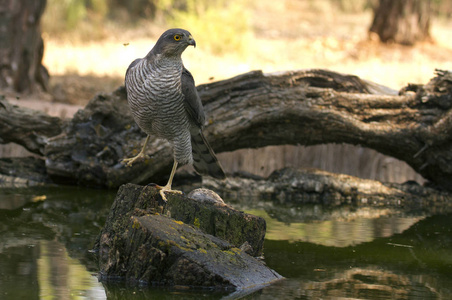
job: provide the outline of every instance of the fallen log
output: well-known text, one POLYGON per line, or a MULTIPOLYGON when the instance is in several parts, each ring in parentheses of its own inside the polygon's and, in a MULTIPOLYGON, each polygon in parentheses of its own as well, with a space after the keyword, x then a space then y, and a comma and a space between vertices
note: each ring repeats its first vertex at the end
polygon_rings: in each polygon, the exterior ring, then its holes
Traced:
MULTIPOLYGON (((205 130, 205 135, 217 153, 244 148, 255 148, 270 145, 296 144, 309 145, 328 143, 346 143, 364 146, 404 161, 425 178, 437 186, 451 190, 452 170, 452 151, 450 136, 452 129, 452 72, 438 71, 437 76, 425 85, 410 85, 401 90, 400 94, 387 88, 363 80, 355 76, 344 75, 324 70, 306 70, 268 74, 257 71, 248 73, 226 80, 198 86, 208 119, 205 130)), ((115 187, 127 182, 142 183, 156 182, 164 183, 171 169, 172 159, 171 149, 167 142, 152 138, 147 153, 149 158, 128 168, 119 163, 122 158, 134 155, 140 148, 144 135, 134 123, 127 107, 125 91, 121 88, 111 94, 97 96, 67 124, 63 126, 63 134, 45 141, 44 155, 48 174, 55 180, 87 185, 115 187)), ((15 140, 26 147, 30 143, 15 140)), ((0 114, 5 111, 0 106, 0 114)))
POLYGON ((49 137, 56 136, 62 132, 63 122, 62 120, 56 117, 52 117, 42 112, 10 104, 7 100, 2 100, 0 95, 0 144, 15 143, 22 145, 31 152, 40 155, 44 155, 44 149, 49 137))
POLYGON ((237 211, 221 203, 194 200, 176 193, 167 194, 168 202, 163 202, 156 187, 128 184, 120 187, 104 227, 100 234, 95 247, 98 251, 100 264, 100 280, 107 282, 120 280, 138 284, 176 285, 244 289, 270 283, 283 277, 267 267, 253 256, 262 254, 265 231, 265 221, 261 218, 237 211))

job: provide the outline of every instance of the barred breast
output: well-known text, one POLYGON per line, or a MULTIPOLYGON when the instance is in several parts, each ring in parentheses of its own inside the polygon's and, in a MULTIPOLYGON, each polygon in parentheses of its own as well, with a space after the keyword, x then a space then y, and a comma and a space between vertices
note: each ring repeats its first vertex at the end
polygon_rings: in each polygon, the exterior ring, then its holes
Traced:
POLYGON ((129 105, 136 122, 143 131, 150 135, 153 135, 168 140, 173 147, 174 153, 174 157, 178 163, 183 164, 192 163, 192 151, 190 135, 190 125, 187 114, 184 107, 184 96, 181 89, 181 75, 183 66, 181 60, 158 60, 151 64, 145 59, 141 59, 138 63, 129 70, 126 76, 126 85, 129 105))

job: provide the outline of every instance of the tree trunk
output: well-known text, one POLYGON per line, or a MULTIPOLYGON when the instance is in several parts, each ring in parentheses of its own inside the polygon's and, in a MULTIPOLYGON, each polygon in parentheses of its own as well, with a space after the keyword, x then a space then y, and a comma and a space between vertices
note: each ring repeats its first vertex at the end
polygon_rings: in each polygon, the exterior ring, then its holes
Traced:
POLYGON ((406 45, 412 45, 419 41, 422 41, 430 39, 429 29, 430 27, 430 0, 399 0, 395 1, 391 0, 380 0, 380 4, 375 12, 373 22, 370 29, 370 33, 376 33, 382 42, 393 42, 406 45))
POLYGON ((46 0, 0 0, 0 89, 8 90, 21 93, 24 92, 33 92, 40 88, 47 90, 48 79, 49 75, 42 62, 44 46, 40 30, 40 19, 45 8, 46 0))

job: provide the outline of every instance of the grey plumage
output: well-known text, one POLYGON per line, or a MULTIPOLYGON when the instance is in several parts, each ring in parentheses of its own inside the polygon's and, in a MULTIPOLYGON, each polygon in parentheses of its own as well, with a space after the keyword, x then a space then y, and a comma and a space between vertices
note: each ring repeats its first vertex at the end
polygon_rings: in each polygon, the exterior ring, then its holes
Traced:
MULTIPOLYGON (((212 149, 203 135, 202 130, 206 118, 201 101, 196 89, 193 77, 183 64, 181 55, 188 46, 196 44, 190 33, 182 29, 170 29, 163 33, 153 48, 144 58, 134 60, 127 69, 125 80, 128 102, 135 120, 141 129, 149 135, 153 135, 168 140, 173 148, 175 164, 168 183, 169 187, 177 164, 188 164, 193 163, 195 170, 202 175, 209 175, 216 178, 225 178, 225 175, 212 149)), ((126 159, 131 165, 138 157, 126 159)), ((139 155, 143 154, 147 141, 139 155)))

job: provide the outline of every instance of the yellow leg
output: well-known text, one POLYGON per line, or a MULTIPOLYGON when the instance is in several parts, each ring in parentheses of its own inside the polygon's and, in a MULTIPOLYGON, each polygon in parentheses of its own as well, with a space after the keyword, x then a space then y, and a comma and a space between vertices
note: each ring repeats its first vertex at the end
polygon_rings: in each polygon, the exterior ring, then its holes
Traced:
POLYGON ((167 184, 163 187, 161 187, 160 194, 165 201, 167 201, 165 194, 165 192, 169 192, 182 193, 181 191, 173 190, 171 188, 172 183, 174 175, 177 169, 178 164, 176 160, 174 160, 174 162, 172 170, 167 184))
POLYGON ((136 160, 141 158, 144 157, 145 157, 145 149, 149 140, 150 136, 148 135, 141 150, 138 155, 134 156, 136 157, 128 158, 124 158, 122 161, 122 163, 126 163, 126 166, 130 167, 136 160))

